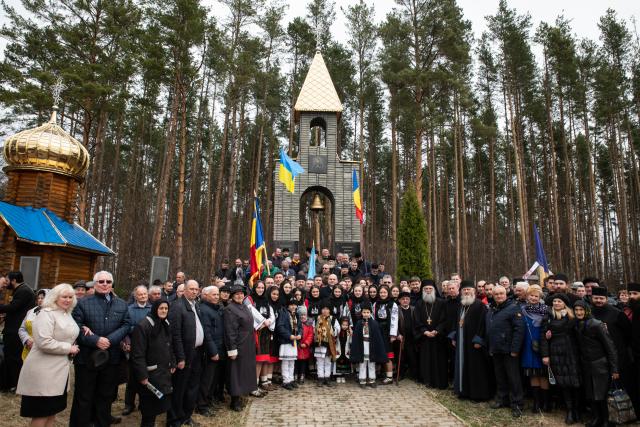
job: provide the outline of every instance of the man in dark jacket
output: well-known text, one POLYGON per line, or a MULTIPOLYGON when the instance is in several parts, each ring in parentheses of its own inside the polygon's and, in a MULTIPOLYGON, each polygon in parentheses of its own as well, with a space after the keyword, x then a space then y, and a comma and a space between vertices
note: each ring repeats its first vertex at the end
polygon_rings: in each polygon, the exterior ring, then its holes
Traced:
POLYGON ((198 283, 193 279, 186 282, 183 298, 175 300, 170 309, 170 323, 172 331, 172 342, 177 364, 177 369, 173 377, 173 385, 172 406, 167 416, 167 423, 169 427, 193 424, 191 417, 195 407, 199 389, 199 384, 202 367, 204 336, 204 328, 200 320, 202 316, 197 298, 199 289, 198 283))
POLYGON ((491 408, 495 409, 503 407, 511 406, 513 417, 520 417, 522 413, 522 406, 523 392, 519 367, 519 355, 524 338, 525 326, 519 306, 507 298, 506 289, 502 286, 496 286, 493 291, 495 306, 489 310, 486 323, 489 346, 489 351, 493 358, 497 389, 496 401, 491 404, 491 408))
MULTIPOLYGON (((629 305, 633 313, 631 333, 632 334, 631 347, 634 360, 634 367, 635 383, 638 387, 640 383, 640 283, 628 283, 627 288, 629 295, 629 305)), ((640 414, 640 396, 637 395, 633 403, 636 414, 640 414)))
POLYGON ((620 378, 622 385, 633 401, 637 400, 638 386, 633 374, 633 359, 631 354, 632 332, 632 324, 628 317, 619 309, 609 304, 607 288, 603 286, 592 288, 592 307, 591 311, 593 318, 601 321, 606 325, 606 329, 615 347, 617 355, 617 366, 619 370, 620 378))
POLYGON ((13 290, 13 297, 9 304, 0 305, 0 313, 6 313, 3 335, 6 375, 6 389, 14 392, 22 365, 21 354, 23 350, 23 345, 18 335, 18 331, 27 311, 35 306, 35 295, 32 289, 27 286, 24 282, 23 275, 19 270, 8 274, 8 289, 13 290))
POLYGON ((201 379, 196 411, 200 414, 207 416, 212 416, 215 409, 213 405, 214 396, 219 396, 218 391, 219 385, 223 384, 224 370, 223 364, 226 357, 226 350, 224 344, 224 335, 223 308, 219 303, 219 290, 214 286, 210 286, 202 289, 200 306, 201 314, 201 319, 204 331, 205 362, 201 379))
POLYGON ((94 275, 94 295, 81 299, 73 311, 73 318, 81 329, 77 341, 80 347, 80 351, 74 360, 75 368, 75 389, 70 418, 70 427, 83 427, 91 424, 102 427, 111 425, 111 405, 116 397, 119 376, 118 368, 122 355, 120 347, 121 342, 131 329, 126 302, 113 294, 113 275, 106 271, 100 271, 94 275))

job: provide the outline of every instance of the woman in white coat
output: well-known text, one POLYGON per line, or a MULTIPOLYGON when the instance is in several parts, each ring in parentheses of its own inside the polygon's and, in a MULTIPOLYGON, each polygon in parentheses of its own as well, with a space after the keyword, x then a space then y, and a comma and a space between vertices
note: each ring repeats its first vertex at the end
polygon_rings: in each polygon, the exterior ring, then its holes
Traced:
POLYGON ((74 344, 79 332, 78 326, 70 314, 77 302, 73 288, 68 284, 60 284, 52 289, 46 296, 42 308, 33 321, 33 346, 25 360, 19 379, 16 393, 22 395, 20 416, 32 418, 31 427, 53 426, 55 422, 55 415, 65 409, 67 404, 67 390, 71 360, 79 351, 78 346, 74 344))

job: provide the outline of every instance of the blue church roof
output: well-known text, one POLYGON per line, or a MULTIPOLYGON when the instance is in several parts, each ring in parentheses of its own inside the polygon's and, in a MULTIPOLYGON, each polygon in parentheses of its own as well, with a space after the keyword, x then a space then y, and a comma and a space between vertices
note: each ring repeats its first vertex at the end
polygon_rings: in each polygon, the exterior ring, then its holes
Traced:
POLYGON ((58 217, 54 212, 44 208, 22 207, 0 201, 0 218, 14 231, 18 240, 36 244, 66 247, 79 250, 92 252, 102 255, 114 255, 113 251, 76 223, 71 224, 58 217))

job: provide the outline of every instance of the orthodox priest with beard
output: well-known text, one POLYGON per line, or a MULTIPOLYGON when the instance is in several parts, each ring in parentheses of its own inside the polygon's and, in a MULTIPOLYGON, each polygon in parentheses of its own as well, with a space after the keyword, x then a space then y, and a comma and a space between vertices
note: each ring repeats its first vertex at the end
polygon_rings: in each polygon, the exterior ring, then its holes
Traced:
POLYGON ((489 400, 493 395, 492 378, 485 340, 485 327, 486 309, 483 303, 475 297, 476 290, 472 281, 461 281, 461 296, 460 307, 457 317, 456 328, 449 335, 455 350, 454 391, 460 398, 466 398, 475 401, 482 401, 489 400))
POLYGON ((414 338, 419 350, 419 378, 427 386, 440 389, 446 389, 448 385, 447 368, 446 314, 444 301, 436 298, 436 286, 434 280, 424 279, 421 286, 421 299, 416 303, 413 315, 414 338))

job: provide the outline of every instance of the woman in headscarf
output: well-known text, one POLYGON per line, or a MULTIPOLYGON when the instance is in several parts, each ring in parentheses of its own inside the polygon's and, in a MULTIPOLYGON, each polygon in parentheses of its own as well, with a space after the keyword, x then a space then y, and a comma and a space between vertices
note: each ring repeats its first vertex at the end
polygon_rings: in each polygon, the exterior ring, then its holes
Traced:
POLYGON ((533 400, 532 413, 538 413, 541 409, 548 410, 548 392, 549 388, 548 377, 548 369, 543 365, 540 350, 540 344, 542 337, 541 331, 543 322, 546 318, 547 314, 547 307, 542 299, 543 295, 542 290, 539 285, 532 285, 527 290, 527 303, 522 306, 521 310, 524 318, 526 330, 523 343, 521 357, 521 365, 524 370, 524 374, 529 378, 534 401, 533 400))
POLYGON ((371 304, 373 304, 376 302, 378 294, 378 288, 374 285, 370 285, 367 292, 368 298, 371 304))
MULTIPOLYGON (((269 358, 267 362, 268 370, 267 378, 260 377, 261 388, 269 391, 275 390, 277 387, 272 381, 274 370, 278 372, 279 354, 279 349, 280 345, 278 337, 274 330, 271 334, 272 338, 269 350, 270 351, 269 358)), ((270 307, 274 314, 275 323, 277 326, 277 321, 281 313, 283 305, 280 297, 282 293, 278 287, 274 286, 267 289, 267 299, 270 307)))
POLYGON ((320 288, 314 285, 311 289, 307 298, 307 311, 308 317, 314 325, 317 318, 321 311, 322 299, 320 295, 320 288))
POLYGON ((229 359, 229 393, 231 397, 231 409, 235 411, 242 411, 241 396, 246 395, 256 390, 257 386, 255 379, 256 351, 255 343, 252 339, 254 331, 254 322, 250 307, 244 304, 244 287, 234 285, 230 290, 230 301, 224 312, 225 342, 229 359))
POLYGON ((574 303, 575 316, 577 321, 576 325, 577 339, 581 357, 582 367, 583 388, 586 399, 592 402, 592 409, 595 418, 587 425, 594 426, 607 426, 609 419, 607 397, 611 380, 615 381, 619 379, 619 373, 617 363, 618 359, 615 347, 604 323, 592 317, 588 306, 583 300, 579 300, 574 303))
POLYGON ((362 317, 362 305, 369 300, 364 296, 364 289, 361 284, 357 284, 353 289, 350 297, 348 301, 348 305, 353 325, 355 325, 362 317))
POLYGON ((176 362, 172 346, 172 338, 170 326, 167 318, 169 310, 169 303, 164 300, 157 300, 152 306, 148 314, 134 329, 131 336, 131 349, 130 354, 132 369, 138 388, 142 418, 140 427, 153 427, 157 416, 167 411, 171 405, 172 380, 171 375, 175 372, 176 362))
MULTIPOLYGON (((248 299, 262 317, 266 319, 262 326, 255 332, 256 352, 256 380, 257 384, 264 385, 261 383, 266 383, 270 372, 271 348, 273 341, 273 337, 275 326, 275 315, 269 303, 264 282, 258 281, 254 286, 251 294, 248 299)), ((255 397, 264 397, 268 390, 258 387, 250 394, 255 397)))
POLYGON ((343 289, 339 286, 335 286, 332 290, 333 291, 328 299, 328 303, 330 304, 331 314, 335 319, 341 319, 342 317, 349 316, 348 306, 347 305, 344 297, 343 296, 343 289))
POLYGON ((393 363, 394 353, 392 347, 398 333, 398 321, 399 315, 398 306, 390 297, 390 291, 388 285, 381 285, 379 291, 379 295, 373 307, 373 317, 380 327, 387 353, 388 361, 384 366, 385 374, 385 378, 381 381, 384 385, 393 383, 393 363))

